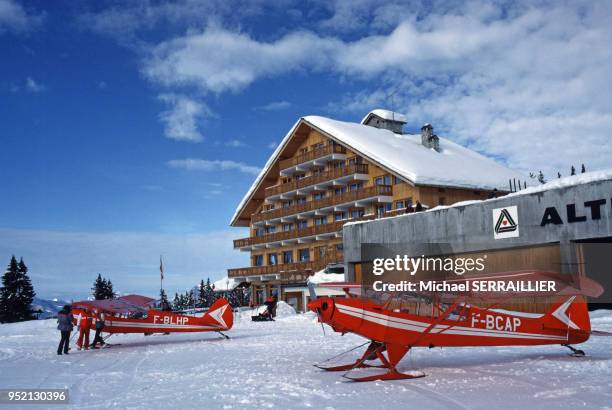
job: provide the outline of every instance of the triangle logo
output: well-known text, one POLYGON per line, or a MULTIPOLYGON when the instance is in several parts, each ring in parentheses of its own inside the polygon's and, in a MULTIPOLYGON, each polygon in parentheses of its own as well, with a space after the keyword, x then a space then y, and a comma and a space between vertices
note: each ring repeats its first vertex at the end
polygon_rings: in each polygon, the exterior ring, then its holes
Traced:
POLYGON ((494 235, 495 239, 500 239, 519 236, 518 214, 516 206, 510 206, 510 207, 494 209, 493 213, 494 235))

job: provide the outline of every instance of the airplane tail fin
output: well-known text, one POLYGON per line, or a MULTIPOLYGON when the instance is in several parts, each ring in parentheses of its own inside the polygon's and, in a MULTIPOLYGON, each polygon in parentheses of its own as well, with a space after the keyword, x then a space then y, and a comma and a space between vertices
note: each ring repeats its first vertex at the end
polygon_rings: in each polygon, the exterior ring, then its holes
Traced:
POLYGON ((582 333, 586 335, 590 334, 591 330, 590 321, 586 299, 581 295, 574 295, 562 299, 553 305, 546 314, 546 326, 558 329, 567 329, 568 333, 582 333))
POLYGON ((216 301, 213 304, 206 313, 204 317, 215 323, 220 324, 223 328, 219 330, 228 330, 232 328, 233 324, 233 312, 232 308, 229 303, 225 298, 221 298, 216 301))

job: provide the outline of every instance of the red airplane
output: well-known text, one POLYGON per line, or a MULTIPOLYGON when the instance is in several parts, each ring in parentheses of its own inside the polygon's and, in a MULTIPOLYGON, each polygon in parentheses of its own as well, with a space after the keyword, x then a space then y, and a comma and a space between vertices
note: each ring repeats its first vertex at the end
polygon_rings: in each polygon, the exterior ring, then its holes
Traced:
MULTIPOLYGON (((558 284, 552 305, 544 315, 499 309, 500 295, 484 292, 403 294, 399 298, 397 293, 382 302, 350 294, 349 289, 362 286, 345 284, 325 285, 344 289, 348 298, 316 297, 312 286, 308 308, 318 314, 320 322, 328 324, 336 332, 357 334, 371 341, 361 358, 351 364, 329 367, 317 365, 321 369, 329 371, 349 371, 358 368, 375 367, 388 369, 386 373, 362 377, 343 376, 355 381, 392 380, 422 377, 426 374, 405 374, 398 371, 395 367, 412 347, 508 346, 513 345, 536 345, 557 344, 570 348, 576 357, 585 354, 569 345, 586 342, 591 333, 590 321, 585 296, 598 297, 604 290, 598 283, 585 277, 578 277, 578 286, 568 284, 567 275, 547 272, 512 272, 494 275, 495 281, 542 280, 558 284), (479 307, 469 303, 474 297, 478 300, 495 299, 488 307, 479 307), (379 359, 382 365, 373 365, 365 362, 379 359), (405 303, 406 297, 411 298, 411 304, 405 303)), ((491 275, 449 280, 456 284, 475 281, 492 280, 491 275)), ((525 296, 519 292, 505 292, 502 299, 525 296)), ((551 296, 548 292, 529 292, 530 296, 551 296)))
POLYGON ((183 315, 167 311, 158 310, 151 307, 154 299, 137 295, 129 295, 120 298, 109 300, 79 301, 72 304, 73 314, 76 318, 80 315, 94 317, 99 313, 105 313, 105 324, 103 332, 112 334, 119 333, 144 333, 142 334, 185 332, 199 332, 214 331, 227 338, 222 332, 231 329, 233 325, 233 314, 231 306, 225 298, 219 298, 202 317, 183 315))

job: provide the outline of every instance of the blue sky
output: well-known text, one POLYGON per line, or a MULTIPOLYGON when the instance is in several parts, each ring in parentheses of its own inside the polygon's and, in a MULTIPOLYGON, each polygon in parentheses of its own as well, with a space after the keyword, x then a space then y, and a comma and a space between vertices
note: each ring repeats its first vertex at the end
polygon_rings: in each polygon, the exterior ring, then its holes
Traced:
POLYGON ((231 215, 256 173, 297 118, 312 113, 356 122, 373 107, 390 107, 409 116, 408 130, 417 130, 424 121, 433 123, 437 132, 526 173, 541 170, 551 176, 584 162, 590 170, 611 166, 612 92, 611 7, 604 2, 492 2, 314 1, 238 2, 185 0, 174 2, 92 2, 0 0, 0 148, 2 200, 0 204, 0 257, 23 256, 30 267, 34 283, 40 296, 84 297, 98 271, 110 277, 120 291, 154 294, 157 284, 157 258, 165 254, 168 291, 183 290, 203 277, 220 278, 226 268, 248 265, 247 255, 232 251, 231 239, 247 235, 243 230, 227 227, 231 215))

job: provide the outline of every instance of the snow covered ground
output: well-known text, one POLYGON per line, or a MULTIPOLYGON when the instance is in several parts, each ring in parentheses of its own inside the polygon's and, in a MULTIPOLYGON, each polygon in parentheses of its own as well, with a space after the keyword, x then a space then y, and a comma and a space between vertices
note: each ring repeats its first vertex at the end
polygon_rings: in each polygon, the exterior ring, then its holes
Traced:
MULTIPOLYGON (((423 408, 430 410, 444 408, 612 408, 612 337, 595 337, 581 346, 589 356, 584 358, 569 357, 565 348, 555 346, 502 348, 418 349, 400 363, 399 370, 422 369, 428 376, 421 379, 386 382, 356 383, 341 379, 341 373, 323 372, 311 365, 365 342, 355 335, 340 336, 327 328, 325 337, 311 314, 295 315, 284 311, 276 322, 250 322, 249 312, 241 313, 229 334, 232 340, 223 340, 213 334, 153 335, 115 335, 108 341, 122 344, 98 351, 74 351, 68 356, 57 356, 55 352, 58 336, 53 319, 0 325, 0 388, 70 388, 71 407, 81 409, 110 407, 132 409, 171 408, 336 408, 340 409, 423 408)), ((612 312, 597 311, 593 315, 593 328, 612 332, 612 312)), ((344 363, 351 361, 362 349, 342 358, 344 363)))

